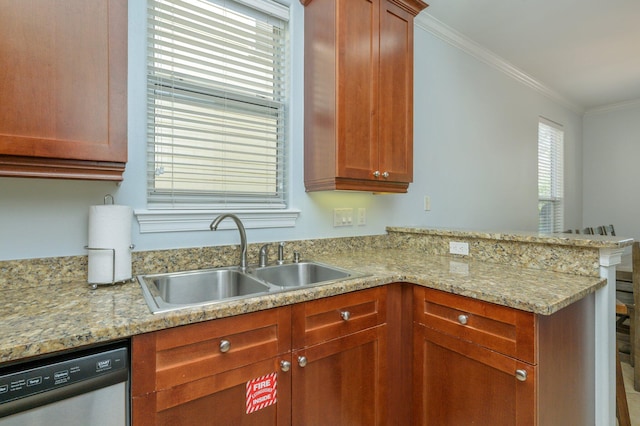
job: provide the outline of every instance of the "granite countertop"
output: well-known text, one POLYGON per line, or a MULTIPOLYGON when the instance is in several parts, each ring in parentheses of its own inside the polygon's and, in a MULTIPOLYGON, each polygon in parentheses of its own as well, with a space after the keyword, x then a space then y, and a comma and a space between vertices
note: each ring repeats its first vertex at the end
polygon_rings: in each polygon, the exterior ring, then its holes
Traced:
POLYGON ((316 255, 314 260, 365 273, 367 276, 284 293, 278 293, 232 302, 153 315, 145 303, 139 284, 135 282, 106 286, 93 290, 83 281, 64 281, 40 285, 31 284, 17 285, 3 290, 0 317, 0 363, 7 362, 95 343, 118 339, 165 328, 271 308, 400 281, 409 282, 545 315, 551 314, 605 285, 605 281, 598 277, 568 274, 441 256, 427 255, 404 249, 368 249, 316 255))
POLYGON ((433 228, 413 227, 407 226, 397 227, 389 226, 386 231, 437 236, 441 236, 459 238, 482 239, 500 241, 509 241, 533 244, 540 244, 578 247, 589 248, 621 248, 629 246, 633 244, 633 238, 614 236, 582 234, 560 233, 553 233, 549 234, 545 233, 520 231, 496 231, 486 230, 484 231, 448 228, 433 228))

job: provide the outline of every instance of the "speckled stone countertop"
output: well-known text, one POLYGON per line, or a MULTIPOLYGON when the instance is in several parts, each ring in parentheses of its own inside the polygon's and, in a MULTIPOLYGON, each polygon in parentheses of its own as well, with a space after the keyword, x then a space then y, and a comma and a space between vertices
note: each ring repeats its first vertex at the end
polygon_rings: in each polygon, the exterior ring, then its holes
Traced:
POLYGON ((153 315, 149 311, 137 282, 102 287, 92 291, 84 280, 53 279, 45 285, 32 282, 17 283, 4 287, 0 304, 0 363, 95 343, 129 337, 138 334, 180 325, 281 306, 399 281, 405 281, 545 315, 551 314, 603 286, 606 282, 595 276, 569 274, 555 271, 527 268, 431 254, 405 248, 376 247, 369 249, 359 247, 349 251, 325 251, 314 253, 311 259, 362 272, 369 276, 283 293, 278 293, 232 302, 153 315))
POLYGON ((533 244, 560 245, 578 247, 601 248, 620 248, 632 245, 634 239, 622 237, 580 234, 560 233, 546 234, 535 232, 530 232, 516 231, 512 232, 498 231, 483 231, 446 228, 448 229, 414 227, 387 227, 387 231, 408 234, 418 234, 434 236, 443 236, 451 238, 458 238, 479 239, 501 241, 508 241, 533 244))

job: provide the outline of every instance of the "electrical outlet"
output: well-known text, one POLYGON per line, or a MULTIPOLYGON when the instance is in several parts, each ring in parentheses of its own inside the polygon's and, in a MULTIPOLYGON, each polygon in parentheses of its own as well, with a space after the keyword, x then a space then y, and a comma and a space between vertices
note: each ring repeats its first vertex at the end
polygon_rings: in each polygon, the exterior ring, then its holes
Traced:
POLYGON ((467 255, 469 255, 469 244, 465 242, 455 242, 451 241, 449 244, 450 248, 450 254, 467 255))
POLYGON ((352 226, 353 222, 353 208, 334 208, 334 227, 352 226))
POLYGON ((424 210, 426 211, 430 211, 431 209, 431 203, 430 198, 429 196, 425 196, 424 199, 424 210))
POLYGON ((357 223, 359 226, 366 225, 366 208, 358 208, 358 214, 357 223))

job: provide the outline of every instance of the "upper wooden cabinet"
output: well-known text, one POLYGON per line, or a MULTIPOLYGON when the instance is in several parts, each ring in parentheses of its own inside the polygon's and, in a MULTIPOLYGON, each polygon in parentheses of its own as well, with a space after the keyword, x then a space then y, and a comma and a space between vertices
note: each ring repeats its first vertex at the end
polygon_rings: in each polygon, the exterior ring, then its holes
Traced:
POLYGON ((381 192, 406 192, 413 177, 413 20, 415 15, 428 5, 420 0, 300 0, 305 7, 305 186, 307 191, 326 190, 355 190, 381 192))
POLYGON ((16 176, 106 180, 121 181, 127 158, 127 0, 22 0, 4 2, 0 16, 0 59, 3 69, 0 78, 0 176, 16 176))

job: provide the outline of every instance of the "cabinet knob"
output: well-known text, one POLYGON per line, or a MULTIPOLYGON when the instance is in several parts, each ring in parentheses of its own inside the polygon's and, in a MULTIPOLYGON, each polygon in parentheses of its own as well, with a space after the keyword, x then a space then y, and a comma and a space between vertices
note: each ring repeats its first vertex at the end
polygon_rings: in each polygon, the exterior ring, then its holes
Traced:
POLYGON ((458 322, 463 325, 466 325, 468 322, 468 316, 462 314, 458 316, 458 322))
POLYGON ((380 172, 377 170, 373 172, 373 176, 377 178, 380 177, 380 172))
POLYGON ((341 311, 340 314, 341 318, 345 321, 348 321, 350 318, 350 312, 348 311, 341 311))
POLYGON ((280 364, 281 369, 283 372, 287 372, 289 371, 291 366, 291 362, 283 360, 279 362, 281 363, 280 364))
POLYGON ((221 340, 219 346, 219 348, 220 352, 225 353, 229 351, 231 346, 230 341, 226 340, 221 340))
POLYGON ((386 171, 382 173, 382 177, 386 179, 387 178, 389 177, 389 172, 386 171))
POLYGON ((523 381, 523 382, 527 380, 527 370, 517 369, 515 374, 518 381, 523 381))
POLYGON ((300 367, 305 367, 307 364, 307 358, 304 356, 299 356, 298 359, 298 363, 300 367))

